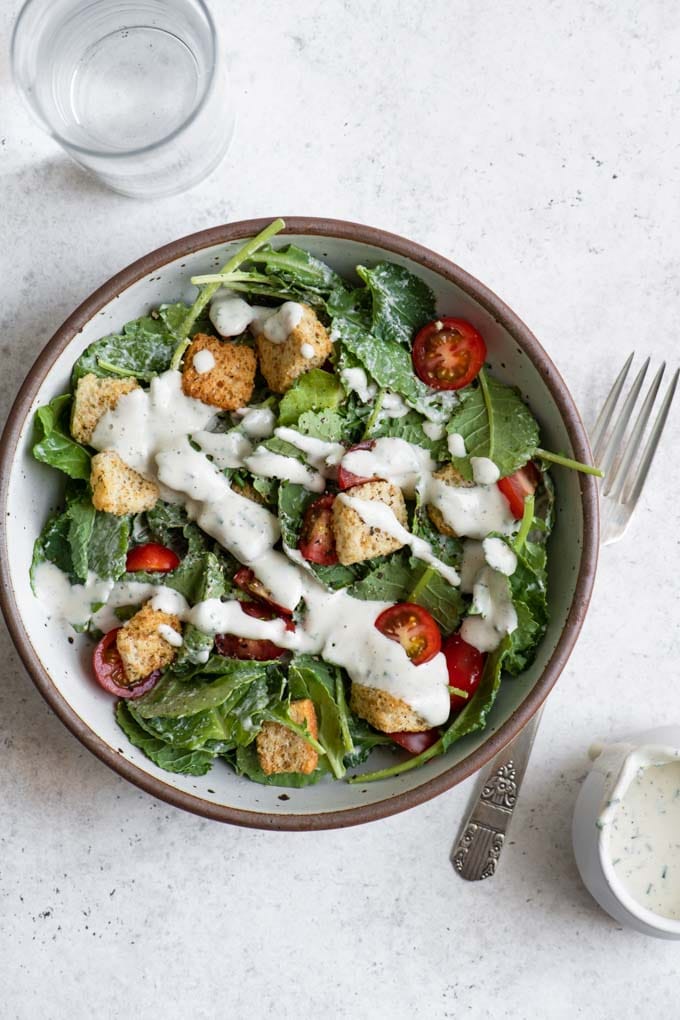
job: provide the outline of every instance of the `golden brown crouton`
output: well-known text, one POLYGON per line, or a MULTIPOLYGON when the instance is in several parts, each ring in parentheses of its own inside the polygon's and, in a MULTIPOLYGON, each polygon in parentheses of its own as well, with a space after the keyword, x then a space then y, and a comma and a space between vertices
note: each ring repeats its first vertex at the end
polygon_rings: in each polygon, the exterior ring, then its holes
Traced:
POLYGON ((148 676, 151 672, 169 665, 177 656, 177 649, 159 633, 159 627, 163 625, 168 626, 181 635, 181 625, 177 616, 153 609, 148 603, 119 629, 116 639, 117 648, 122 660, 127 682, 131 684, 148 676))
POLYGON ((387 733, 410 732, 421 732, 429 729, 430 725, 409 706, 403 701, 382 690, 355 683, 352 683, 350 706, 353 713, 366 721, 376 729, 387 733))
MULTIPOLYGON (((474 481, 467 481, 453 464, 447 463, 433 473, 433 478, 442 480, 448 485, 461 488, 465 488, 474 487, 474 481)), ((427 506, 428 514, 432 522, 440 533, 453 537, 457 537, 457 534, 446 521, 440 510, 432 504, 427 506)))
POLYGON ((113 409, 121 396, 138 387, 137 381, 133 378, 114 379, 97 377, 92 372, 78 379, 74 401, 71 420, 71 434, 76 441, 87 444, 91 442, 93 433, 101 417, 109 410, 113 409))
MULTIPOLYGON (((256 746, 259 763, 265 775, 294 772, 309 774, 314 771, 318 763, 318 753, 302 738, 283 725, 275 722, 265 722, 256 738, 256 746)), ((299 725, 305 725, 314 739, 318 738, 318 727, 314 703, 309 699, 290 702, 289 712, 291 719, 299 725)))
MULTIPOLYGON (((337 554, 340 564, 349 565, 392 552, 403 547, 403 542, 379 528, 373 527, 365 523, 354 509, 344 503, 341 495, 333 502, 332 519, 337 554)), ((407 516, 405 502, 401 491, 395 484, 382 480, 376 480, 353 486, 345 492, 347 496, 361 500, 382 502, 390 508, 402 526, 407 526, 407 516)))
POLYGON ((204 334, 196 334, 185 357, 182 379, 182 386, 185 394, 217 408, 230 411, 246 406, 251 399, 254 383, 257 362, 254 350, 246 345, 223 341, 204 334), (208 351, 214 360, 214 366, 203 372, 198 372, 194 367, 194 360, 199 351, 208 351))
POLYGON ((140 512, 151 509, 159 499, 159 490, 156 484, 148 480, 125 464, 117 453, 109 450, 101 452, 92 457, 90 482, 92 490, 92 502, 96 509, 120 516, 140 512))
POLYGON ((270 389, 277 393, 284 393, 290 388, 298 377, 313 368, 318 368, 326 361, 332 350, 332 343, 326 329, 309 306, 303 305, 303 316, 284 343, 274 343, 262 335, 257 336, 256 343, 261 371, 270 389))

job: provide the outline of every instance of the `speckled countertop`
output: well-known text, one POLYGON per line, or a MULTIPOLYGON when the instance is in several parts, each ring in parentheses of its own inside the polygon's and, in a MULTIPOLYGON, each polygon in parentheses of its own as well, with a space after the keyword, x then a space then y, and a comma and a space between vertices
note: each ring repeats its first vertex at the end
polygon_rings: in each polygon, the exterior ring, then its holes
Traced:
MULTIPOLYGON (((454 876, 447 856, 471 789, 470 782, 407 814, 352 830, 290 836, 226 828, 174 810, 129 786, 80 747, 37 695, 3 630, 0 699, 0 1014, 4 1018, 347 1017, 653 1018, 677 1016, 678 946, 623 931, 597 908, 580 883, 570 850, 570 818, 592 740, 667 721, 680 722, 678 587, 680 518, 677 462, 680 416, 678 410, 627 542, 604 550, 592 608, 576 651, 548 703, 509 846, 496 879, 471 887, 454 876)), ((6 62, 2 63, 0 381, 3 417, 31 361, 60 322, 90 291, 134 258, 178 236, 226 220, 281 213, 316 214, 364 221, 407 235, 451 257, 495 289, 534 330, 563 373, 589 421, 616 368, 631 347, 677 362, 680 287, 678 93, 679 9, 671 0, 499 4, 486 1, 294 3, 253 2, 219 4, 240 118, 230 156, 212 178, 184 196, 147 204, 130 202, 91 183, 38 131, 11 90, 6 62)), ((0 14, 3 53, 18 4, 11 0, 0 14)))

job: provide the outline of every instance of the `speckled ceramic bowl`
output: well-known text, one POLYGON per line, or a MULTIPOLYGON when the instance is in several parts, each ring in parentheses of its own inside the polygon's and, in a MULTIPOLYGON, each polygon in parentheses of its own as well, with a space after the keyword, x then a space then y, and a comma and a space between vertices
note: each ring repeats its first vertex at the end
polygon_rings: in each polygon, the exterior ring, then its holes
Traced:
MULTIPOLYGON (((58 473, 35 462, 30 453, 33 410, 67 388, 73 362, 90 342, 164 301, 193 298, 190 276, 215 270, 244 239, 255 234, 270 221, 262 219, 219 226, 176 241, 138 260, 88 297, 55 334, 32 367, 12 409, 3 434, 0 461, 0 498, 3 522, 0 600, 11 634, 28 671, 45 699, 79 740, 118 773, 150 793, 173 804, 217 820, 263 828, 298 830, 337 827, 369 821, 401 811, 435 796, 472 774, 513 738, 543 702, 565 664, 582 625, 594 579, 598 540, 597 493, 593 478, 557 469, 557 515, 550 556, 550 626, 529 672, 503 684, 486 730, 459 741, 447 754, 401 776, 369 785, 326 782, 300 791, 263 787, 236 776, 220 762, 203 779, 164 773, 128 743, 114 721, 111 699, 90 678, 91 644, 83 637, 70 644, 63 628, 48 620, 28 585, 32 545, 47 516, 60 502, 62 481, 58 473)), ((519 387, 541 424, 543 445, 589 462, 590 454, 585 430, 564 381, 531 332, 499 298, 456 265, 411 241, 366 226, 325 219, 289 218, 285 238, 324 258, 340 273, 351 274, 356 264, 388 259, 401 263, 423 278, 434 289, 440 311, 470 319, 486 337, 493 374, 519 387)), ((381 750, 371 756, 370 769, 395 761, 392 752, 381 750)))

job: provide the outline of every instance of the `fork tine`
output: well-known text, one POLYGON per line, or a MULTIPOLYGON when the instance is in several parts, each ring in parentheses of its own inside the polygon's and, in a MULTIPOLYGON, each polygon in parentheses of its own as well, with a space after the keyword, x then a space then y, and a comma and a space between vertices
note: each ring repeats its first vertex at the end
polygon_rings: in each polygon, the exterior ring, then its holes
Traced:
POLYGON ((675 393, 680 373, 680 369, 677 369, 671 381, 643 453, 636 478, 631 480, 624 491, 622 501, 630 505, 632 509, 636 504, 644 485, 656 452, 670 409, 675 393))
POLYGON ((597 462, 606 477, 619 453, 626 429, 632 416, 633 409, 638 398, 650 361, 649 356, 639 371, 628 394, 619 414, 612 433, 607 442, 605 451, 597 462))
POLYGON ((633 459, 639 451, 646 426, 652 411, 653 407, 666 367, 665 361, 658 370, 645 399, 632 432, 626 445, 624 453, 618 465, 609 475, 605 483, 603 495, 618 499, 625 484, 633 459))
POLYGON ((614 411, 634 357, 633 351, 628 358, 614 383, 591 432, 591 440, 593 451, 593 462, 597 464, 602 450, 602 441, 614 411))

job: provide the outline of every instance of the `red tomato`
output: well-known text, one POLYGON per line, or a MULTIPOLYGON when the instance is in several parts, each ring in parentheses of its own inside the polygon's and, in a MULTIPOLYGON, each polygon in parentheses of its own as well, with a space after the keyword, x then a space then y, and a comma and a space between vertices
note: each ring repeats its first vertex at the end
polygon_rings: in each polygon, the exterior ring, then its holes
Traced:
POLYGON ((434 744, 439 738, 440 734, 437 729, 428 729, 430 730, 419 732, 400 732, 387 734, 393 741, 414 755, 420 754, 434 744))
POLYGON ((442 650, 446 659, 450 685, 468 693, 468 699, 451 692, 451 711, 456 712, 465 706, 478 686, 482 676, 485 658, 484 654, 464 641, 459 632, 447 637, 443 643, 442 650))
POLYGON ((292 611, 274 602, 271 598, 267 589, 257 578, 252 570, 246 567, 241 567, 234 575, 233 579, 236 586, 253 598, 271 607, 279 614, 286 616, 290 616, 292 611))
MULTIPOLYGON (((349 471, 344 468, 341 463, 338 470, 337 482, 340 490, 345 490, 353 486, 365 483, 371 480, 370 478, 358 476, 349 471)), ((367 440, 353 446, 347 450, 347 454, 359 450, 371 450, 375 445, 375 440, 367 440)))
POLYGON ((126 566, 127 572, 145 571, 152 572, 169 572, 179 566, 180 559, 172 550, 158 543, 148 543, 135 547, 127 553, 126 566))
POLYGON ((483 365, 486 357, 486 345, 478 331, 466 320, 450 317, 443 317, 422 327, 414 339, 412 355, 415 372, 421 380, 431 387, 441 390, 456 390, 465 387, 475 379, 483 365))
POLYGON ((146 677, 132 685, 126 685, 126 679, 122 660, 116 645, 116 638, 120 628, 115 628, 103 636, 96 646, 93 655, 93 665, 95 678, 98 684, 106 691, 116 696, 127 699, 139 698, 153 688, 158 681, 162 674, 162 670, 155 670, 146 677))
POLYGON ((391 639, 400 642, 414 665, 420 665, 432 659, 441 650, 441 634, 435 620, 424 608, 412 603, 399 603, 383 611, 374 622, 379 631, 391 639))
MULTIPOLYGON (((215 645, 219 654, 230 658, 266 661, 279 658, 286 654, 286 650, 265 639, 245 638, 230 634, 218 634, 215 638, 215 645)), ((269 620, 278 618, 278 614, 267 608, 256 603, 249 603, 243 602, 240 607, 247 615, 259 619, 269 620)), ((286 630, 294 630, 295 626, 290 620, 286 620, 286 630)))
POLYGON ((335 546, 335 540, 332 525, 332 508, 335 496, 330 493, 316 500, 306 508, 303 519, 299 542, 299 549, 304 558, 311 562, 323 565, 332 565, 338 562, 335 546))
POLYGON ((511 512, 517 520, 521 520, 524 513, 525 497, 533 495, 540 479, 540 473, 533 463, 529 462, 514 473, 498 481, 496 485, 509 502, 511 512))

